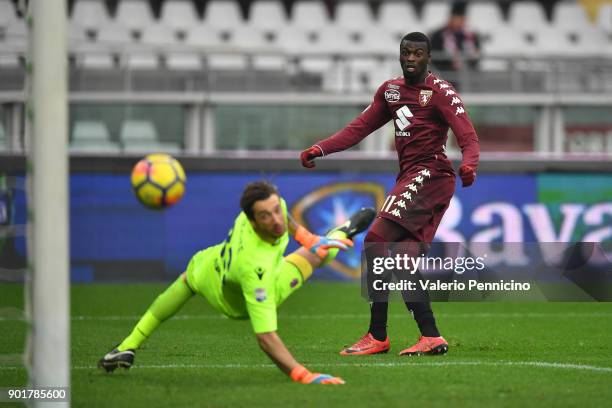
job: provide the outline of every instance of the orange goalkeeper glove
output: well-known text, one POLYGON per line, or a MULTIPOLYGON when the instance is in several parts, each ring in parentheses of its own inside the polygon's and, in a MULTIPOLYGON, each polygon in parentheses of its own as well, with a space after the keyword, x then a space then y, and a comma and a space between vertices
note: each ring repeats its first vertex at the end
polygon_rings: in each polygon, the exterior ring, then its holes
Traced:
POLYGON ((328 374, 312 373, 307 369, 299 364, 291 371, 290 376, 293 381, 302 383, 303 384, 345 384, 345 382, 342 378, 333 376, 328 374))
POLYGON ((328 256, 328 250, 331 248, 336 248, 342 250, 347 250, 348 248, 353 246, 353 241, 347 238, 341 239, 336 239, 323 236, 319 236, 312 233, 302 226, 300 224, 297 228, 294 238, 299 243, 311 252, 316 254, 323 259, 328 256))

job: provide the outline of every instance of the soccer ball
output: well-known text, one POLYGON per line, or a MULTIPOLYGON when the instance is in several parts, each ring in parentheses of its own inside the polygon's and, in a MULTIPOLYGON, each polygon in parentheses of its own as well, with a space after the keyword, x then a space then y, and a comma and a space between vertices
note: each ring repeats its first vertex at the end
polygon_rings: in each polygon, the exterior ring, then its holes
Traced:
POLYGON ((157 209, 162 209, 176 204, 184 195, 186 179, 185 173, 181 165, 176 159, 169 155, 165 154, 150 154, 138 162, 134 167, 131 174, 131 182, 133 191, 140 202, 148 208, 157 209))

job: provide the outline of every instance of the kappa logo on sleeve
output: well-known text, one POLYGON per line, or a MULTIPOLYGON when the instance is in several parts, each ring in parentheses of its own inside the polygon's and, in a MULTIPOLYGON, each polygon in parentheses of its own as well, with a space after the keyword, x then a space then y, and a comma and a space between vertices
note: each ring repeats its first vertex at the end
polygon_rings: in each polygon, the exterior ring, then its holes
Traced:
POLYGON ((397 102, 400 100, 400 93, 398 90, 392 89, 387 89, 384 94, 385 100, 390 103, 397 102))
POLYGON ((421 90, 419 96, 419 104, 423 107, 427 105, 430 101, 434 92, 431 90, 421 90))
POLYGON ((262 302, 266 300, 267 298, 267 293, 265 289, 266 288, 256 288, 255 291, 255 298, 257 302, 262 302))

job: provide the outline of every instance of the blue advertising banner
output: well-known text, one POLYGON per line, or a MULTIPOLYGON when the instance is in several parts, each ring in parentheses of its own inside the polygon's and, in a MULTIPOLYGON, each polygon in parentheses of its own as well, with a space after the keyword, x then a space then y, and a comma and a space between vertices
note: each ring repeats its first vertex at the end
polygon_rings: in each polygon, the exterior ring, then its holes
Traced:
MULTIPOLYGON (((186 194, 178 204, 166 210, 157 211, 145 208, 133 196, 128 174, 72 174, 70 182, 70 250, 74 281, 170 279, 183 271, 191 256, 199 250, 222 241, 239 213, 239 199, 245 184, 262 178, 258 173, 191 172, 188 176, 186 194)), ((435 240, 468 244, 475 242, 558 242, 588 240, 612 241, 612 175, 578 174, 482 174, 473 187, 463 188, 457 183, 456 193, 437 233, 435 240)), ((353 212, 364 206, 380 208, 395 180, 395 174, 338 173, 334 172, 288 173, 267 176, 279 189, 295 219, 314 232, 321 234, 341 223, 353 212)), ((316 277, 330 279, 356 279, 360 273, 360 254, 364 234, 357 237, 355 248, 341 255, 327 267, 315 272, 316 277)), ((17 188, 10 198, 3 199, 3 224, 26 224, 25 192, 17 188)), ((488 261, 511 264, 525 262, 519 251, 513 250, 512 254, 497 253, 492 249, 493 258, 488 261)), ((20 236, 12 244, 13 256, 25 258, 25 238, 20 236)), ((288 250, 293 250, 298 246, 292 241, 288 250)), ((15 185, 23 184, 22 176, 15 185)))

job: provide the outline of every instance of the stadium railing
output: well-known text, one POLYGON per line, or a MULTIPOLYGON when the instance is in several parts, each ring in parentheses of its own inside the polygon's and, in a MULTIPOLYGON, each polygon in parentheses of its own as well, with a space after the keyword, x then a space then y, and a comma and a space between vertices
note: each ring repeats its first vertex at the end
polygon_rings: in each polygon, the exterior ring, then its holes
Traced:
MULTIPOLYGON (((121 142, 121 130, 127 120, 148 120, 147 128, 153 127, 158 143, 139 150, 131 146, 123 146, 123 151, 143 152, 172 146, 172 153, 182 153, 190 155, 211 154, 220 151, 287 150, 297 151, 331 134, 343 126, 371 102, 372 93, 344 94, 184 92, 71 92, 70 128, 72 132, 78 122, 96 120, 108 126, 111 142, 121 142)), ((612 116, 608 114, 612 105, 612 94, 543 94, 505 93, 491 94, 465 93, 463 97, 480 137, 483 152, 550 153, 558 155, 566 153, 612 155, 612 116)), ((18 154, 24 151, 24 92, 0 92, 0 120, 5 128, 7 151, 18 154)), ((393 132, 389 127, 382 127, 377 136, 367 138, 357 151, 381 156, 392 155, 393 132)), ((450 136, 449 152, 454 155, 458 150, 450 136)))

